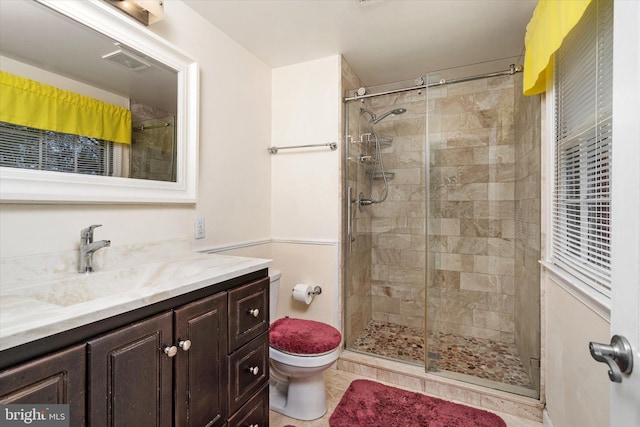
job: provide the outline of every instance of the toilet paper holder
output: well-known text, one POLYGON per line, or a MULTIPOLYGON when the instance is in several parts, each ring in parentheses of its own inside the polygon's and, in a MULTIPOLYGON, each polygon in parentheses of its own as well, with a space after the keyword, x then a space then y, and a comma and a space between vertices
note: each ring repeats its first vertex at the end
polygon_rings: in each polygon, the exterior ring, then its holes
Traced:
MULTIPOLYGON (((312 291, 308 292, 308 295, 320 295, 322 292, 322 288, 319 286, 315 286, 312 291)), ((293 292, 295 289, 291 291, 293 292)))

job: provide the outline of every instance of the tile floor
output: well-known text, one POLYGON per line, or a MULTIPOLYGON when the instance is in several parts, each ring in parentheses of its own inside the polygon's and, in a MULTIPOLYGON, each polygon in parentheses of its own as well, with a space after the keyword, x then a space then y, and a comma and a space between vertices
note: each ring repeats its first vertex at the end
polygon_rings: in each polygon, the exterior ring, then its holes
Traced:
MULTIPOLYGON (((327 391, 328 409, 327 413, 319 419, 311 421, 301 421, 292 419, 275 412, 270 411, 269 423, 271 427, 282 427, 286 425, 292 425, 298 427, 328 427, 330 417, 345 391, 353 380, 360 379, 371 379, 361 375, 350 373, 335 369, 328 369, 325 373, 325 378, 327 391)), ((492 411, 503 418, 508 427, 543 427, 542 423, 522 418, 496 411, 492 411)), ((391 384, 387 384, 394 387, 411 389, 391 384)))
MULTIPOLYGON (((429 353, 430 363, 429 370, 440 370, 469 375, 502 383, 527 388, 533 388, 520 360, 515 345, 507 343, 502 343, 484 339, 463 337, 451 334, 429 332, 429 353)), ((415 328, 381 322, 372 321, 355 341, 350 350, 373 354, 415 364, 424 365, 424 344, 423 331, 415 328)))

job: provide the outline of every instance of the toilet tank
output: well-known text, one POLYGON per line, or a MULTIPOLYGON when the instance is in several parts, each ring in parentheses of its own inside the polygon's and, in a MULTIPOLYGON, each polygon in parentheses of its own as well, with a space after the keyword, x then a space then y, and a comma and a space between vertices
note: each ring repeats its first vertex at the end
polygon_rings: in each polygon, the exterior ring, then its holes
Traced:
POLYGON ((271 323, 276 320, 278 295, 280 283, 281 273, 279 270, 273 269, 269 269, 270 287, 270 299, 269 303, 270 317, 269 322, 271 323))

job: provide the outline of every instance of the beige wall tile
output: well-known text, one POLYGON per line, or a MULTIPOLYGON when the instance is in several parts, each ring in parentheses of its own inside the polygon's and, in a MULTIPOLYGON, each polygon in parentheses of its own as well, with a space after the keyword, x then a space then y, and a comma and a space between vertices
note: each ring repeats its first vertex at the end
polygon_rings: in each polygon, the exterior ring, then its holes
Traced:
POLYGON ((494 274, 471 273, 465 272, 460 273, 460 289, 474 291, 478 291, 496 293, 500 291, 499 277, 494 274))

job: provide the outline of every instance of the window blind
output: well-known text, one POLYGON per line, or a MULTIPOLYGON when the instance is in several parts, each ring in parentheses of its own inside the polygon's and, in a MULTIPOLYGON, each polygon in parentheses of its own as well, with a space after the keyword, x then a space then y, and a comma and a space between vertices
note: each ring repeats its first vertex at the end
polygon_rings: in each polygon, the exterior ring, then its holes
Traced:
POLYGON ((113 175, 113 154, 114 148, 112 142, 75 135, 42 130, 0 122, 0 166, 17 168, 109 176, 113 175))
POLYGON ((555 90, 555 167, 552 221, 552 261, 600 293, 609 296, 611 288, 610 264, 611 246, 610 197, 612 141, 612 88, 613 0, 598 0, 591 3, 580 21, 569 34, 555 56, 554 80, 555 90))

